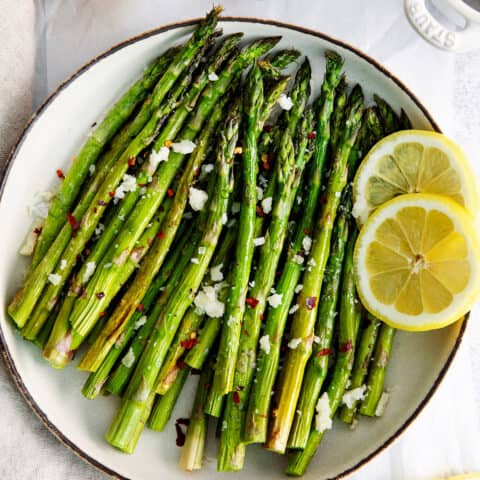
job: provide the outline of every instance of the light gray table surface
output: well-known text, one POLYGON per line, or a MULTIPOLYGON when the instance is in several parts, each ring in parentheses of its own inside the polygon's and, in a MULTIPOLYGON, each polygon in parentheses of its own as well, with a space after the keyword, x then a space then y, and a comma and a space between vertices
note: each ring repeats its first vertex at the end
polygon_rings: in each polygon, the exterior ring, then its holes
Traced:
MULTIPOLYGON (((44 12, 62 8, 59 0, 39 1, 37 12, 32 1, 0 0, 0 86, 1 90, 0 111, 0 166, 5 163, 7 156, 33 109, 57 83, 94 54, 100 52, 116 41, 142 31, 128 28, 116 29, 105 18, 96 40, 88 42, 83 55, 72 60, 62 56, 53 48, 47 51, 56 56, 54 60, 58 71, 48 79, 44 72, 46 45, 39 42, 38 38, 46 38, 39 29, 55 28, 41 21, 44 12)), ((0 361, 0 416, 2 423, 0 438, 0 478, 7 480, 28 479, 104 479, 104 475, 96 471, 65 448, 50 434, 31 411, 17 391, 4 367, 0 361)), ((455 130, 452 134, 466 149, 474 163, 478 166, 480 147, 480 50, 470 53, 454 55, 453 110, 455 130)), ((257 0, 236 3, 229 1, 223 2, 231 6, 229 13, 263 16, 274 17, 281 11, 283 20, 301 23, 295 10, 286 1, 274 2, 257 0)), ((480 323, 473 317, 469 331, 468 357, 473 364, 476 410, 480 412, 480 323)), ((179 5, 169 11, 166 19, 162 18, 161 8, 155 23, 159 24, 176 19, 182 19, 200 15, 211 2, 202 2, 190 11, 179 5)), ((95 9, 95 1, 63 0, 65 9, 65 21, 75 22, 75 14, 81 14, 83 9, 95 9)), ((123 1, 117 2, 105 0, 111 7, 130 8, 134 17, 133 2, 123 1)), ((412 70, 416 60, 412 59, 412 70)), ((433 75, 431 81, 436 82, 433 75)))

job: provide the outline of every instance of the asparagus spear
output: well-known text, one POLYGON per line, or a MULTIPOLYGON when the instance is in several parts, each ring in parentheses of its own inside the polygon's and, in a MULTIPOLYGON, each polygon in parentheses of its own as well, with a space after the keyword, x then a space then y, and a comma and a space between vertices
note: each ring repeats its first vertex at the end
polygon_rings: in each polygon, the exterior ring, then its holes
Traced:
POLYGON ((232 390, 234 371, 239 345, 241 322, 245 308, 245 303, 252 260, 253 256, 257 190, 256 189, 256 180, 258 167, 257 142, 260 131, 260 116, 264 99, 263 90, 263 82, 258 64, 254 64, 248 74, 245 94, 244 113, 245 125, 242 170, 244 185, 238 232, 239 236, 236 247, 233 269, 231 291, 227 303, 225 316, 226 320, 223 325, 213 383, 213 391, 223 395, 232 390))
MULTIPOLYGON (((42 308, 37 308, 36 312, 46 318, 58 295, 58 290, 62 287, 76 260, 77 255, 82 251, 85 244, 92 234, 105 210, 105 206, 111 199, 110 192, 114 191, 126 172, 133 158, 152 141, 152 136, 162 118, 158 115, 153 115, 135 139, 123 153, 108 174, 95 195, 86 214, 84 209, 85 205, 77 206, 73 213, 68 215, 69 222, 62 229, 44 257, 33 271, 29 274, 23 287, 15 296, 9 307, 9 313, 19 327, 23 327, 34 308, 49 278, 54 279, 43 296, 42 308), (62 256, 67 263, 62 270, 60 266, 55 270, 54 277, 50 275, 62 256)), ((196 53, 203 47, 213 32, 217 21, 219 9, 215 8, 198 27, 163 75, 152 96, 152 102, 157 109, 181 73, 185 70, 195 57, 196 53)))
POLYGON ((207 269, 219 238, 222 228, 222 220, 227 211, 228 202, 232 187, 233 180, 231 166, 233 162, 233 153, 237 142, 239 118, 238 106, 235 102, 231 108, 230 114, 223 130, 217 156, 217 165, 218 177, 215 194, 210 202, 210 212, 200 244, 204 249, 204 253, 198 256, 198 263, 191 263, 184 271, 176 290, 176 294, 170 298, 160 314, 147 346, 142 355, 133 375, 114 419, 106 435, 108 442, 121 450, 128 448, 133 434, 147 406, 146 401, 155 390, 157 385, 156 380, 162 363, 181 319, 191 303, 207 269))
POLYGON ((213 371, 213 363, 212 361, 210 367, 203 370, 200 377, 186 435, 185 443, 180 456, 180 467, 187 471, 199 470, 202 466, 207 435, 207 418, 204 412, 204 407, 212 379, 213 371))
POLYGON ((366 395, 360 407, 360 412, 362 415, 373 416, 376 414, 379 401, 383 393, 384 383, 386 371, 393 344, 395 333, 394 329, 382 323, 379 331, 378 338, 375 345, 375 349, 374 358, 370 367, 366 384, 366 395))
MULTIPOLYGON (((143 311, 136 311, 132 317, 130 328, 125 329, 122 335, 117 340, 98 369, 90 374, 82 388, 82 392, 85 397, 91 399, 96 398, 106 382, 116 362, 132 338, 147 321, 145 311, 147 313, 172 273, 183 250, 188 239, 188 236, 185 231, 180 237, 180 241, 169 255, 162 269, 150 286, 142 301, 143 311)), ((140 351, 134 351, 132 346, 131 346, 134 357, 139 355, 140 351)))
POLYGON ((355 304, 356 292, 353 268, 353 254, 357 231, 353 222, 346 248, 344 268, 342 282, 342 293, 340 303, 338 350, 333 375, 326 391, 322 396, 317 405, 317 416, 314 427, 311 431, 305 449, 295 451, 289 460, 286 471, 287 475, 301 476, 305 471, 329 426, 325 420, 325 417, 332 420, 341 403, 353 364, 355 347, 355 304))
MULTIPOLYGON (((355 361, 350 383, 348 389, 353 390, 362 387, 367 376, 369 367, 381 321, 369 314, 368 317, 368 323, 361 335, 358 344, 358 350, 355 354, 355 361)), ((351 406, 344 405, 341 409, 339 415, 340 419, 346 423, 350 424, 354 421, 359 400, 354 399, 351 406)))
POLYGON ((317 104, 317 112, 318 120, 315 138, 316 145, 310 165, 308 176, 307 196, 303 203, 303 213, 296 229, 283 271, 276 288, 277 293, 281 293, 284 300, 278 308, 269 312, 265 324, 264 334, 269 336, 270 342, 270 351, 268 355, 260 351, 258 362, 258 367, 249 402, 244 435, 244 439, 248 442, 265 442, 267 435, 268 414, 270 406, 271 394, 279 363, 281 341, 291 303, 293 299, 295 289, 299 282, 302 270, 302 245, 305 235, 313 231, 314 218, 317 207, 326 152, 330 136, 330 118, 332 113, 335 90, 339 81, 342 62, 337 55, 327 55, 326 73, 322 87, 322 92, 317 104))
POLYGON ((346 192, 343 197, 341 207, 335 223, 330 254, 325 270, 318 311, 318 315, 315 327, 315 335, 317 339, 313 347, 313 353, 308 362, 289 438, 288 447, 295 449, 302 449, 306 447, 315 411, 315 406, 327 374, 331 350, 331 346, 337 312, 338 299, 340 295, 340 284, 346 244, 349 232, 348 223, 351 208, 350 193, 346 192))
POLYGON ((311 251, 308 262, 308 267, 303 278, 303 288, 297 299, 298 309, 292 322, 291 333, 292 338, 300 342, 295 349, 291 349, 288 353, 284 370, 285 374, 280 389, 278 414, 273 420, 269 437, 266 445, 268 449, 281 453, 285 451, 290 430, 304 374, 306 363, 311 354, 318 300, 321 290, 324 270, 330 251, 330 243, 333 226, 340 201, 341 193, 346 184, 348 172, 347 164, 350 153, 351 147, 355 142, 360 126, 363 109, 363 97, 360 87, 356 86, 350 96, 347 109, 345 127, 342 137, 341 144, 334 158, 321 210, 317 220, 316 229, 311 251))
POLYGON ((332 124, 331 131, 331 138, 330 143, 333 153, 338 147, 341 135, 345 117, 345 108, 348 98, 347 87, 347 83, 345 79, 345 74, 341 78, 338 86, 335 93, 335 100, 331 123, 332 124))
POLYGON ((38 239, 32 259, 32 269, 36 266, 47 252, 55 237, 64 225, 67 212, 71 210, 82 186, 87 178, 90 168, 95 163, 107 144, 130 116, 134 110, 147 96, 157 81, 164 73, 166 67, 171 59, 169 52, 157 59, 148 66, 140 79, 135 82, 110 110, 88 138, 64 178, 58 191, 53 199, 46 219, 38 239))
POLYGON ((384 99, 377 95, 374 95, 374 99, 377 105, 379 113, 384 129, 384 135, 388 135, 392 133, 400 128, 400 120, 396 114, 393 109, 384 99))
POLYGON ((163 395, 157 395, 148 420, 148 427, 155 431, 163 431, 170 418, 177 401, 180 395, 184 385, 190 373, 190 368, 185 366, 179 370, 179 372, 171 386, 171 388, 163 395))

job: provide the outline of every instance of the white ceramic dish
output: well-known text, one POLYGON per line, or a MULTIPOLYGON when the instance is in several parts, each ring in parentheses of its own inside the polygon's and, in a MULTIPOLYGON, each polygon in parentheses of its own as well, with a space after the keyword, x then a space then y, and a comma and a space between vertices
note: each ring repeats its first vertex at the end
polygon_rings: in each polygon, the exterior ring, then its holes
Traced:
MULTIPOLYGON (((168 46, 180 40, 191 31, 194 20, 180 24, 169 25, 127 41, 93 60, 58 88, 34 116, 24 132, 10 158, 3 180, 0 205, 0 226, 2 233, 2 263, 0 267, 0 298, 5 307, 21 283, 22 273, 26 265, 17 252, 31 223, 26 207, 33 202, 35 192, 54 188, 57 181, 54 173, 57 168, 67 169, 69 162, 84 141, 86 133, 113 101, 140 73, 147 63, 168 46)), ((53 370, 42 360, 36 347, 22 340, 7 317, 4 308, 0 320, 0 332, 4 347, 4 358, 22 395, 54 435, 84 459, 113 477, 140 480, 166 478, 173 480, 187 477, 177 466, 179 453, 172 423, 162 435, 145 429, 134 456, 117 452, 102 439, 117 404, 117 398, 105 397, 90 402, 81 396, 80 389, 87 375, 70 367, 58 372, 53 370)), ((428 333, 415 334, 399 333, 395 341, 393 357, 387 378, 387 387, 395 389, 383 418, 373 420, 362 418, 359 427, 353 432, 339 422, 335 422, 334 429, 327 435, 304 478, 317 480, 342 477, 359 468, 390 444, 416 417, 434 393, 455 355, 466 324, 460 322, 448 328, 428 333)), ((370 58, 341 42, 312 31, 281 23, 251 19, 226 18, 221 23, 225 33, 244 31, 246 39, 259 36, 282 35, 281 48, 294 46, 309 56, 312 63, 314 93, 318 92, 324 69, 323 51, 333 48, 345 58, 345 71, 350 82, 360 82, 369 98, 374 91, 387 99, 395 108, 404 107, 416 128, 439 129, 428 112, 403 84, 370 58)), ((285 460, 256 446, 250 446, 248 450, 245 470, 234 478, 278 479, 282 477, 285 460)), ((215 479, 222 475, 215 473, 216 441, 209 441, 205 468, 194 476, 199 479, 215 479)), ((188 416, 192 394, 183 394, 173 417, 188 416)), ((194 388, 191 381, 186 390, 194 388)))

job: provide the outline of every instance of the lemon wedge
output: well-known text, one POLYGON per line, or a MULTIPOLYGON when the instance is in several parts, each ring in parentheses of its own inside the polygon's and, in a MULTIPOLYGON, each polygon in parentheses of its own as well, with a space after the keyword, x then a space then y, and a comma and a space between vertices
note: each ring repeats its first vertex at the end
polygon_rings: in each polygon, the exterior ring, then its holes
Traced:
POLYGON ((479 196, 474 174, 464 153, 458 145, 443 135, 435 132, 416 130, 406 130, 389 135, 373 146, 362 162, 355 176, 353 189, 354 197, 353 214, 361 225, 365 223, 371 212, 390 199, 402 194, 413 193, 432 193, 448 197, 467 209, 473 215, 477 215, 479 196))
POLYGON ((356 244, 354 258, 358 292, 365 307, 373 314, 393 327, 406 330, 419 331, 441 328, 459 319, 468 311, 480 292, 480 240, 471 216, 464 208, 449 198, 430 194, 408 194, 396 197, 378 208, 368 219, 361 230, 356 244))

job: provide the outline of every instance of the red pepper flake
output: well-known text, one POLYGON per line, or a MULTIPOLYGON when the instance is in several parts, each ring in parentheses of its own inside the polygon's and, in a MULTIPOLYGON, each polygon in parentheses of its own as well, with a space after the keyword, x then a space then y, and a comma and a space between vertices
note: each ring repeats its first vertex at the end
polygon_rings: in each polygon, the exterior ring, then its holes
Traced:
POLYGON ((269 133, 273 130, 273 126, 269 124, 268 124, 264 126, 264 130, 265 132, 269 133))
POLYGON ((105 313, 107 312, 104 311, 100 312, 99 316, 102 317, 103 317, 107 314, 105 313))
POLYGON ((191 421, 187 418, 180 418, 175 421, 176 436, 176 445, 181 448, 184 444, 186 439, 186 435, 182 428, 182 426, 188 426, 190 422, 191 421))
POLYGON ((304 234, 309 235, 313 234, 311 233, 313 232, 309 229, 305 228, 304 230, 304 234))
POLYGON ((38 228, 38 227, 33 230, 33 231, 36 235, 40 235, 40 234, 42 230, 42 228, 38 228))
POLYGON ((88 247, 85 251, 85 253, 87 256, 90 255, 91 251, 88 247))
POLYGON ((94 207, 93 210, 94 213, 97 213, 97 207, 94 207))
POLYGON ((113 191, 111 191, 107 194, 112 198, 113 198, 115 194, 115 192, 113 191))
POLYGON ((308 134, 308 139, 312 140, 313 139, 316 137, 316 132, 313 131, 308 134))
POLYGON ((331 354, 333 351, 332 349, 328 348, 323 348, 317 352, 316 357, 326 356, 331 354))
POLYGON ((176 364, 176 365, 178 369, 183 370, 186 366, 185 362, 183 360, 179 359, 176 364))
POLYGON ((271 166, 269 162, 269 155, 265 153, 261 155, 262 168, 267 171, 271 170, 271 166))
POLYGON ((317 297, 313 296, 311 297, 307 297, 306 300, 306 306, 308 310, 311 310, 315 308, 317 301, 317 297))
POLYGON ((167 196, 170 198, 172 198, 175 194, 174 190, 172 188, 168 188, 167 191, 167 196))
POLYGON ((255 298, 251 297, 247 297, 246 300, 246 304, 250 307, 255 309, 258 304, 259 302, 260 301, 255 298))
POLYGON ((257 205, 256 208, 256 213, 258 217, 262 218, 266 215, 265 214, 261 206, 257 205))
POLYGON ((198 343, 198 339, 196 338, 189 338, 191 339, 184 340, 180 342, 181 347, 187 349, 185 350, 190 350, 198 343))
POLYGON ((339 349, 340 352, 344 353, 348 352, 353 349, 353 344, 352 340, 348 340, 347 342, 340 344, 339 349))
POLYGON ((62 170, 61 169, 57 169, 56 172, 57 176, 61 179, 64 179, 65 177, 65 176, 62 170))
POLYGON ((67 219, 72 228, 72 236, 75 237, 77 231, 80 227, 80 223, 71 213, 67 213, 67 219))
POLYGON ((105 297, 105 293, 103 292, 98 292, 97 294, 96 292, 96 297, 99 299, 101 299, 105 297))
POLYGON ((96 203, 100 206, 106 206, 107 204, 105 201, 101 200, 100 200, 96 203))
POLYGON ((165 238, 165 233, 163 232, 158 232, 156 236, 158 239, 162 239, 165 238))
POLYGON ((263 321, 265 318, 265 314, 262 313, 260 316, 260 319, 263 321))
POLYGON ((147 184, 145 183, 139 183, 138 186, 142 188, 147 186, 147 184))
POLYGON ((132 157, 129 157, 128 162, 128 166, 131 167, 135 165, 136 161, 136 160, 134 156, 130 156, 132 157))
POLYGON ((234 391, 232 394, 233 398, 233 402, 236 404, 239 404, 240 402, 240 396, 238 391, 234 391))
POLYGON ((144 307, 143 304, 139 303, 137 307, 137 311, 142 312, 144 311, 144 307))

